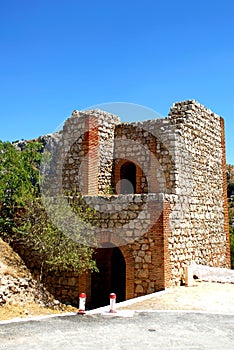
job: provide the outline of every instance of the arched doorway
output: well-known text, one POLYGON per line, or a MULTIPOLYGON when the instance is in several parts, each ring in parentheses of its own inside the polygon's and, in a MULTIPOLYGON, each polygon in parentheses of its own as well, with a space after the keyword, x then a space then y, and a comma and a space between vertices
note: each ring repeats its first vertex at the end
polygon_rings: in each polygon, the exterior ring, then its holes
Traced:
POLYGON ((121 193, 123 194, 127 194, 136 193, 136 166, 133 162, 127 161, 121 166, 120 171, 121 189, 121 193))
POLYGON ((91 280, 91 308, 95 308, 109 304, 109 294, 112 292, 116 293, 117 297, 117 302, 124 301, 126 297, 126 265, 124 257, 121 251, 118 247, 114 246, 107 248, 98 248, 94 257, 96 261, 99 272, 92 273, 91 280))
POLYGON ((126 267, 125 260, 121 251, 118 247, 114 247, 112 252, 111 263, 111 291, 113 291, 117 296, 117 302, 124 301, 126 297, 126 290, 125 292, 126 286, 125 288, 126 282, 126 267))

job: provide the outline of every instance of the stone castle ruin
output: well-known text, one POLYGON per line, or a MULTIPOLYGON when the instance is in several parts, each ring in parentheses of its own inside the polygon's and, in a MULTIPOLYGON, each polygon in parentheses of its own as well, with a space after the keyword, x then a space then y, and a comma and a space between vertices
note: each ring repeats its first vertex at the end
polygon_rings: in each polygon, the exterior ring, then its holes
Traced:
POLYGON ((71 117, 66 120, 53 153, 53 169, 50 173, 47 184, 51 196, 63 197, 64 191, 80 193, 87 206, 94 209, 98 220, 94 228, 97 245, 95 256, 100 272, 91 274, 54 276, 49 278, 47 282, 51 284, 52 292, 63 301, 77 301, 80 292, 86 292, 88 301, 92 300, 92 306, 100 306, 108 303, 109 292, 115 292, 119 301, 150 293, 183 283, 185 268, 193 263, 218 267, 230 268, 230 246, 229 242, 225 144, 224 123, 222 118, 194 100, 190 100, 173 104, 168 117, 140 122, 122 123, 118 117, 100 110, 84 111, 74 111, 71 117))

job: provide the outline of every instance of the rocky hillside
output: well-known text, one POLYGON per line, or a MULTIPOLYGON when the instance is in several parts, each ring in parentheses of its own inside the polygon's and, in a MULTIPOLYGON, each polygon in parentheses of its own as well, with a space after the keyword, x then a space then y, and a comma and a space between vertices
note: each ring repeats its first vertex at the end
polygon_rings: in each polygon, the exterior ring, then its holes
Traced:
POLYGON ((67 307, 54 298, 42 285, 32 278, 31 274, 18 254, 15 253, 9 245, 0 239, 0 319, 6 319, 12 308, 15 309, 13 313, 14 317, 22 315, 32 314, 45 313, 51 312, 70 311, 73 309, 68 307, 67 307))
POLYGON ((230 182, 234 182, 234 165, 232 165, 228 164, 227 167, 227 172, 228 178, 230 182))

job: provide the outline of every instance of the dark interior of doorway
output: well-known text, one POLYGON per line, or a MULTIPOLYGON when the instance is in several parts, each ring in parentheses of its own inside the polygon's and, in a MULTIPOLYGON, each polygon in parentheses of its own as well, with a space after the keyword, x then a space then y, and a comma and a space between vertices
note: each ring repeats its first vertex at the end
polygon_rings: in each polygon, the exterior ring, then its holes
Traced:
POLYGON ((91 303, 90 308, 95 308, 103 306, 109 305, 109 293, 116 293, 117 298, 116 299, 117 302, 124 301, 126 297, 125 298, 126 288, 126 267, 125 260, 121 251, 118 247, 112 246, 114 247, 102 248, 98 248, 96 251, 95 258, 99 272, 92 273, 91 284, 91 303))
POLYGON ((129 161, 128 161, 122 165, 120 171, 120 176, 121 180, 127 180, 121 182, 121 193, 124 194, 131 194, 136 193, 136 168, 135 164, 129 161))

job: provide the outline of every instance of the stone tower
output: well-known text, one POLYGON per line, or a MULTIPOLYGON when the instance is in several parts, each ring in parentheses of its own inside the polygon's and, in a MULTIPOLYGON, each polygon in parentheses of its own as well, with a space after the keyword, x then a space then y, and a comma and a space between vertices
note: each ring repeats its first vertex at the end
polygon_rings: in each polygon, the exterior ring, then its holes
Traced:
MULTIPOLYGON (((121 123, 119 117, 97 110, 79 112, 75 111, 65 123, 55 153, 55 176, 50 183, 53 193, 63 195, 64 191, 79 192, 88 206, 94 208, 98 217, 98 223, 95 227, 98 244, 96 259, 100 270, 100 274, 86 274, 79 277, 79 282, 69 288, 70 299, 77 298, 79 291, 85 291, 94 306, 105 304, 108 300, 99 300, 97 296, 113 291, 120 295, 119 301, 161 290, 172 285, 177 285, 184 281, 184 269, 193 262, 205 265, 230 268, 230 250, 228 226, 228 211, 226 189, 226 165, 224 123, 222 118, 194 100, 174 104, 170 110, 168 117, 141 122, 121 123)), ((56 278, 53 282, 57 287, 58 298, 61 291, 56 278)))

